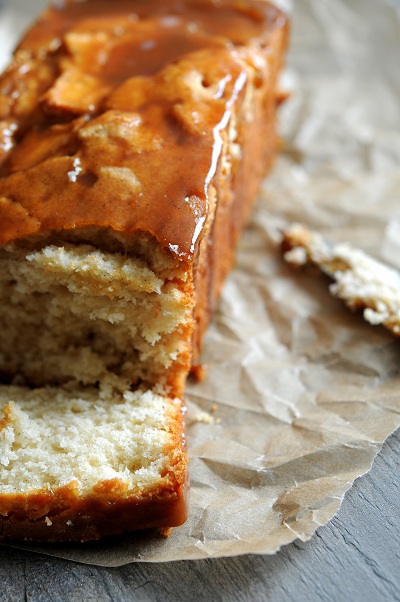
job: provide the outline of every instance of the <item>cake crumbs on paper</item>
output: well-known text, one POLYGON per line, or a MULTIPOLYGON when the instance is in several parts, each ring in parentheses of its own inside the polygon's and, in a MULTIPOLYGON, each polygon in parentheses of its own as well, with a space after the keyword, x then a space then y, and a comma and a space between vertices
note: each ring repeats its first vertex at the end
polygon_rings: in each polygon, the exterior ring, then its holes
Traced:
POLYGON ((195 414, 192 423, 199 422, 197 423, 212 424, 220 424, 222 419, 217 418, 213 415, 218 411, 218 404, 213 404, 209 411, 201 411, 195 414))
POLYGON ((170 537, 172 532, 172 528, 170 527, 165 527, 161 529, 160 533, 163 537, 168 538, 170 537))
POLYGON ((214 418, 210 413, 205 411, 200 411, 202 412, 199 412, 195 415, 194 420, 196 422, 200 422, 208 424, 210 424, 214 423, 215 419, 214 418))
POLYGON ((343 300, 348 307, 353 310, 362 310, 364 319, 373 325, 382 325, 396 335, 400 337, 400 273, 394 269, 374 259, 362 251, 353 247, 347 243, 332 243, 320 234, 309 229, 305 225, 294 224, 283 231, 282 247, 285 261, 294 266, 311 264, 317 267, 334 281, 330 286, 330 292, 335 296, 343 300))

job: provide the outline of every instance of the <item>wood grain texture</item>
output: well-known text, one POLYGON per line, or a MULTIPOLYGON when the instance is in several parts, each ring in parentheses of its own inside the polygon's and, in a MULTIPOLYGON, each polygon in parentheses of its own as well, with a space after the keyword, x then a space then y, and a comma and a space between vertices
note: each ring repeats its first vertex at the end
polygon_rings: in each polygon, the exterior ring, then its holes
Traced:
POLYGON ((94 601, 99 602, 157 601, 164 602, 238 601, 339 602, 350 600, 354 602, 389 602, 400 600, 400 473, 398 469, 400 453, 400 430, 388 439, 369 473, 358 480, 347 494, 338 515, 327 526, 320 528, 309 542, 294 542, 273 556, 246 556, 230 558, 157 564, 136 563, 118 568, 105 568, 83 565, 0 546, 0 602, 47 602, 51 601, 70 602, 94 601))

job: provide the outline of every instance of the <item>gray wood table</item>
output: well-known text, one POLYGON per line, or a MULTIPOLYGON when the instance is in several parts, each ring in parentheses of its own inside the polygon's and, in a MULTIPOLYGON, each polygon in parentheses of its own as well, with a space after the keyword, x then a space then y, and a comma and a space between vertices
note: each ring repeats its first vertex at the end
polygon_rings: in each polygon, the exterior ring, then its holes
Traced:
POLYGON ((288 601, 299 602, 330 601, 373 602, 400 600, 400 473, 399 469, 400 445, 400 430, 388 439, 369 473, 357 480, 346 496, 339 513, 328 525, 320 528, 311 540, 305 543, 297 542, 287 546, 274 556, 245 556, 219 559, 156 564, 136 563, 117 568, 107 568, 83 565, 59 559, 0 546, 0 602, 28 601, 33 602, 117 601, 122 602, 133 600, 166 602, 173 601, 288 601))

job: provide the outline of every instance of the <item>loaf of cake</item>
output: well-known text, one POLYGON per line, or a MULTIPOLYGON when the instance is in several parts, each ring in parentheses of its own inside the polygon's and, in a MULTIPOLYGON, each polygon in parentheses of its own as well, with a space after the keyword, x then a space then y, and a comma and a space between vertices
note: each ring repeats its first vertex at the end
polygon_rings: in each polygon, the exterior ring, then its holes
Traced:
POLYGON ((186 518, 187 462, 184 433, 183 396, 188 372, 198 363, 202 339, 226 275, 232 264, 237 240, 248 219, 258 188, 277 151, 275 112, 280 99, 277 80, 287 42, 287 19, 279 9, 261 0, 68 0, 54 2, 23 38, 0 82, 0 400, 5 412, 0 424, 0 537, 56 541, 93 539, 134 529, 175 527, 186 518))

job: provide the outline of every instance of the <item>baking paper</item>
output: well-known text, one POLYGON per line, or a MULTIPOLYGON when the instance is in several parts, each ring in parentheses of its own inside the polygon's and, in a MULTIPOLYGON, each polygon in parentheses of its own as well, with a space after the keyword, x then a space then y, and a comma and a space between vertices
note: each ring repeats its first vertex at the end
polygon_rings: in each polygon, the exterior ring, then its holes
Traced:
MULTIPOLYGON (((280 113, 283 146, 281 156, 264 186, 251 225, 243 237, 235 269, 229 277, 223 291, 220 306, 206 338, 202 360, 207 367, 207 379, 199 384, 190 381, 187 391, 187 413, 191 484, 189 520, 168 538, 155 534, 130 535, 94 544, 62 546, 28 545, 27 549, 97 565, 116 566, 135 561, 164 561, 228 556, 252 553, 270 554, 297 538, 304 541, 334 516, 354 479, 368 471, 385 438, 400 426, 400 342, 380 327, 371 327, 329 295, 325 279, 294 271, 282 261, 279 245, 279 228, 290 222, 303 222, 335 241, 345 240, 400 269, 400 13, 394 0, 294 0, 292 42, 284 85, 292 88, 292 96, 280 113)), ((9 19, 23 4, 9 1, 9 19)), ((4 42, 5 28, 0 28, 4 42)))

